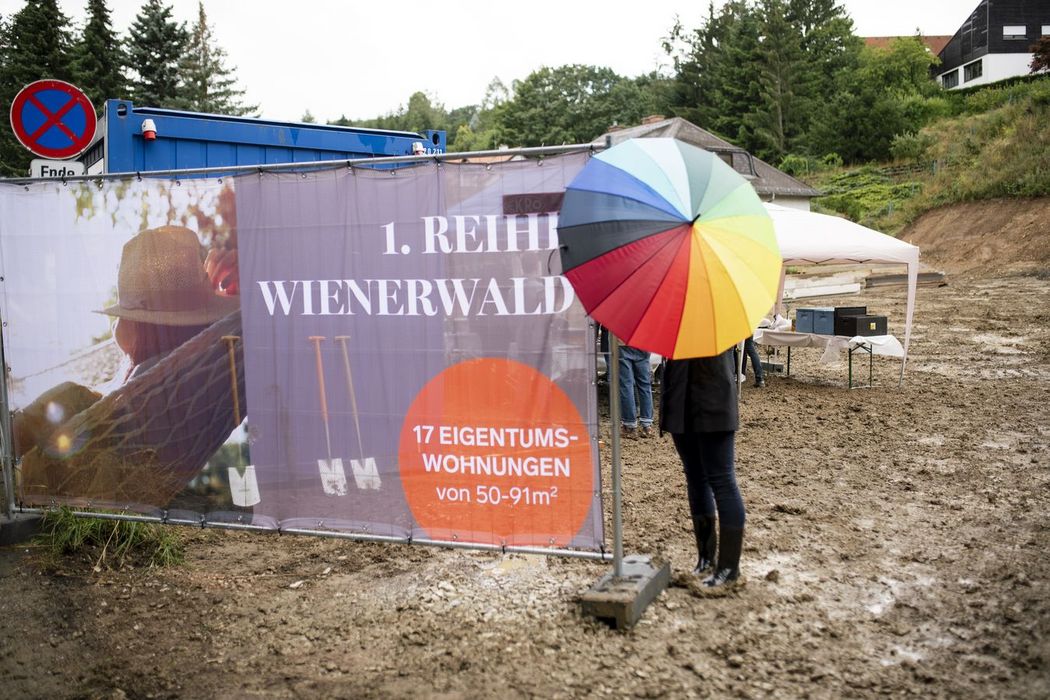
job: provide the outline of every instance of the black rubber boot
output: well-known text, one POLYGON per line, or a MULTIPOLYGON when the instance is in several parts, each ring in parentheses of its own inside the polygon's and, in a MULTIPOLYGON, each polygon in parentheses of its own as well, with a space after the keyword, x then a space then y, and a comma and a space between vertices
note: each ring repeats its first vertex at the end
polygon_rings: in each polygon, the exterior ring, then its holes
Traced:
POLYGON ((716 518, 707 516, 693 517, 693 523, 698 559, 696 566, 692 573, 699 575, 708 573, 713 568, 715 557, 717 539, 716 534, 716 518))
POLYGON ((727 585, 739 579, 739 564, 742 548, 744 529, 733 529, 721 528, 718 547, 717 565, 713 574, 703 581, 703 585, 707 587, 717 587, 727 585))

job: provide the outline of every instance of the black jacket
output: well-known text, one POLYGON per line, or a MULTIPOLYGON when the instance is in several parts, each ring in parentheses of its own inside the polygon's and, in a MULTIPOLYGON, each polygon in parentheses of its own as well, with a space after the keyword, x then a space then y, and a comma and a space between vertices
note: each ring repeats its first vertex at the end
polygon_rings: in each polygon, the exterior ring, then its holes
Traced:
POLYGON ((661 431, 673 433, 688 433, 734 431, 738 429, 738 386, 733 349, 731 348, 718 356, 683 360, 669 360, 666 364, 661 382, 661 431))

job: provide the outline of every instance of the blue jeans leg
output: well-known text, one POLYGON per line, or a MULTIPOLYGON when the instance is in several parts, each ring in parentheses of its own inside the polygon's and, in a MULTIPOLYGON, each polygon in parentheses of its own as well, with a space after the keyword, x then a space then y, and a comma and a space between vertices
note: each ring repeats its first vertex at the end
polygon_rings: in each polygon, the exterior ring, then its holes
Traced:
POLYGON ((742 363, 742 373, 746 373, 747 360, 750 359, 752 364, 756 382, 763 379, 763 370, 757 348, 752 336, 745 341, 745 352, 742 363))
POLYGON ((644 426, 653 426, 653 412, 652 381, 649 360, 650 356, 647 351, 642 358, 633 360, 634 381, 637 389, 638 411, 640 423, 644 426))
POLYGON ((621 412, 621 422, 623 426, 635 427, 637 423, 634 374, 632 368, 632 360, 623 353, 626 348, 621 347, 619 359, 619 396, 621 412))

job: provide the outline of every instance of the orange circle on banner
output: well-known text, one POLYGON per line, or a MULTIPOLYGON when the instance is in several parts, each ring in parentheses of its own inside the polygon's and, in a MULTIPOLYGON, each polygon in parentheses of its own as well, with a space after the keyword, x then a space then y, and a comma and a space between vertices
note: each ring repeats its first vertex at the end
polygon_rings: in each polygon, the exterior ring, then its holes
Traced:
POLYGON ((462 362, 446 369, 429 382, 413 400, 400 433, 399 466, 404 492, 416 522, 434 539, 515 545, 568 545, 580 529, 593 503, 593 471, 588 430, 576 407, 562 389, 537 370, 516 361, 488 358, 462 362))

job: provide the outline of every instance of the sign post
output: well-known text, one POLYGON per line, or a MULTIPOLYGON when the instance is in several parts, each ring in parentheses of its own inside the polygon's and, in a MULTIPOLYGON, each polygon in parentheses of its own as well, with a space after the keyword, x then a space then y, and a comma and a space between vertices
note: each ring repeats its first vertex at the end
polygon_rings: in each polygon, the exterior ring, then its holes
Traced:
POLYGON ((11 105, 10 118, 13 131, 19 142, 34 154, 43 158, 61 160, 73 158, 81 154, 91 142, 95 134, 97 118, 94 108, 85 93, 78 88, 62 80, 39 80, 25 86, 16 96, 11 105))

